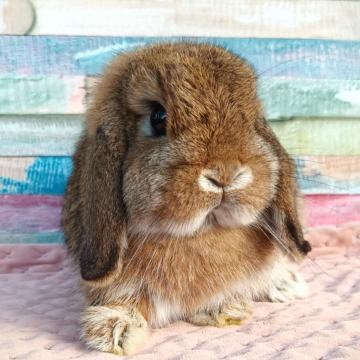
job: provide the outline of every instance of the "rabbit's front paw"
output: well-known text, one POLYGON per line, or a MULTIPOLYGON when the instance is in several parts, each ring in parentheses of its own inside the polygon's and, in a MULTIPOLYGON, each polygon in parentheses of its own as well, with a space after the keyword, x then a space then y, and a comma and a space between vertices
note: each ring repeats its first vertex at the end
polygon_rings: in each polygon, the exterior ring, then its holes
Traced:
POLYGON ((134 353, 145 340, 148 336, 148 326, 146 321, 142 315, 135 309, 124 306, 112 306, 91 306, 86 309, 81 319, 82 331, 81 337, 90 348, 120 355, 126 355, 134 353))
POLYGON ((232 325, 240 325, 246 321, 250 317, 252 312, 250 307, 247 303, 238 302, 234 300, 233 302, 228 302, 224 304, 217 310, 202 310, 193 315, 189 320, 193 324, 201 326, 211 326, 222 327, 232 325))

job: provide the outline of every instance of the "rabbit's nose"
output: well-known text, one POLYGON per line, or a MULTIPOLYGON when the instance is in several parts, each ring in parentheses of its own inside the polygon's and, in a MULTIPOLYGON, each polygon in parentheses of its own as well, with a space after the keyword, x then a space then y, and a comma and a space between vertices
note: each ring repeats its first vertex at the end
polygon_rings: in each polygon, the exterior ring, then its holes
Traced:
POLYGON ((199 178, 199 184, 201 189, 205 191, 215 192, 219 192, 237 190, 245 188, 248 184, 252 182, 253 178, 251 169, 247 166, 243 166, 239 163, 231 163, 227 164, 214 164, 203 170, 199 178))

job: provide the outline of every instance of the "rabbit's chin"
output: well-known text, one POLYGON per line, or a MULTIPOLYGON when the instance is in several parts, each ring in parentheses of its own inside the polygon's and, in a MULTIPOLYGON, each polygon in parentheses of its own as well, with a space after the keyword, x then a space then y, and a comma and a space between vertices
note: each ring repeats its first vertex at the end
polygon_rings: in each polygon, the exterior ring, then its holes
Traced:
POLYGON ((255 210, 243 205, 231 206, 224 204, 211 209, 199 212, 196 216, 193 216, 187 220, 180 222, 173 219, 162 220, 158 219, 143 219, 129 227, 130 233, 144 236, 151 235, 159 235, 181 237, 188 237, 200 232, 209 230, 216 227, 233 229, 252 224, 257 220, 259 214, 255 210))
POLYGON ((224 228, 235 228, 252 224, 257 220, 258 216, 258 212, 251 208, 243 205, 231 206, 224 204, 214 209, 212 213, 216 224, 224 228))
POLYGON ((170 219, 166 220, 155 219, 151 218, 143 219, 139 222, 129 225, 129 231, 131 234, 138 235, 139 234, 143 236, 154 235, 159 235, 179 237, 185 237, 190 236, 206 228, 210 225, 209 218, 208 220, 209 211, 203 211, 197 215, 185 221, 181 222, 170 219))

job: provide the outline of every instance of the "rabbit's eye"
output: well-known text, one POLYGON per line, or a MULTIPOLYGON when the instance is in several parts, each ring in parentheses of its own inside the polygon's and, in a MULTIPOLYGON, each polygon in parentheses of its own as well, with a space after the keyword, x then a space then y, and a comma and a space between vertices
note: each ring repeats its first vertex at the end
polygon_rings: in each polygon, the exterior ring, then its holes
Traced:
POLYGON ((150 122, 152 130, 153 136, 159 137, 161 136, 165 136, 166 134, 166 110, 159 104, 157 104, 153 111, 151 113, 150 118, 150 122))

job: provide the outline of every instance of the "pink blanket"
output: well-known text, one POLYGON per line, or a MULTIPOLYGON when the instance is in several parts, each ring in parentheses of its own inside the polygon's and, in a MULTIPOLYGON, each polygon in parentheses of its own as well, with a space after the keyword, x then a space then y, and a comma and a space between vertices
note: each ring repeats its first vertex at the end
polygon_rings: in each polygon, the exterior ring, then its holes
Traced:
MULTIPOLYGON (((315 248, 312 256, 314 260, 307 260, 302 267, 311 289, 311 295, 306 299, 288 304, 268 303, 255 303, 254 316, 246 325, 221 329, 209 327, 205 328, 197 327, 184 323, 176 323, 169 327, 153 331, 152 338, 133 359, 197 359, 277 359, 360 359, 360 223, 346 225, 339 228, 319 228, 310 230, 307 235, 315 248)), ((87 350, 78 340, 79 331, 78 318, 83 304, 74 274, 66 264, 63 247, 57 245, 0 245, 0 359, 91 359, 116 359, 115 355, 105 354, 87 350)))

